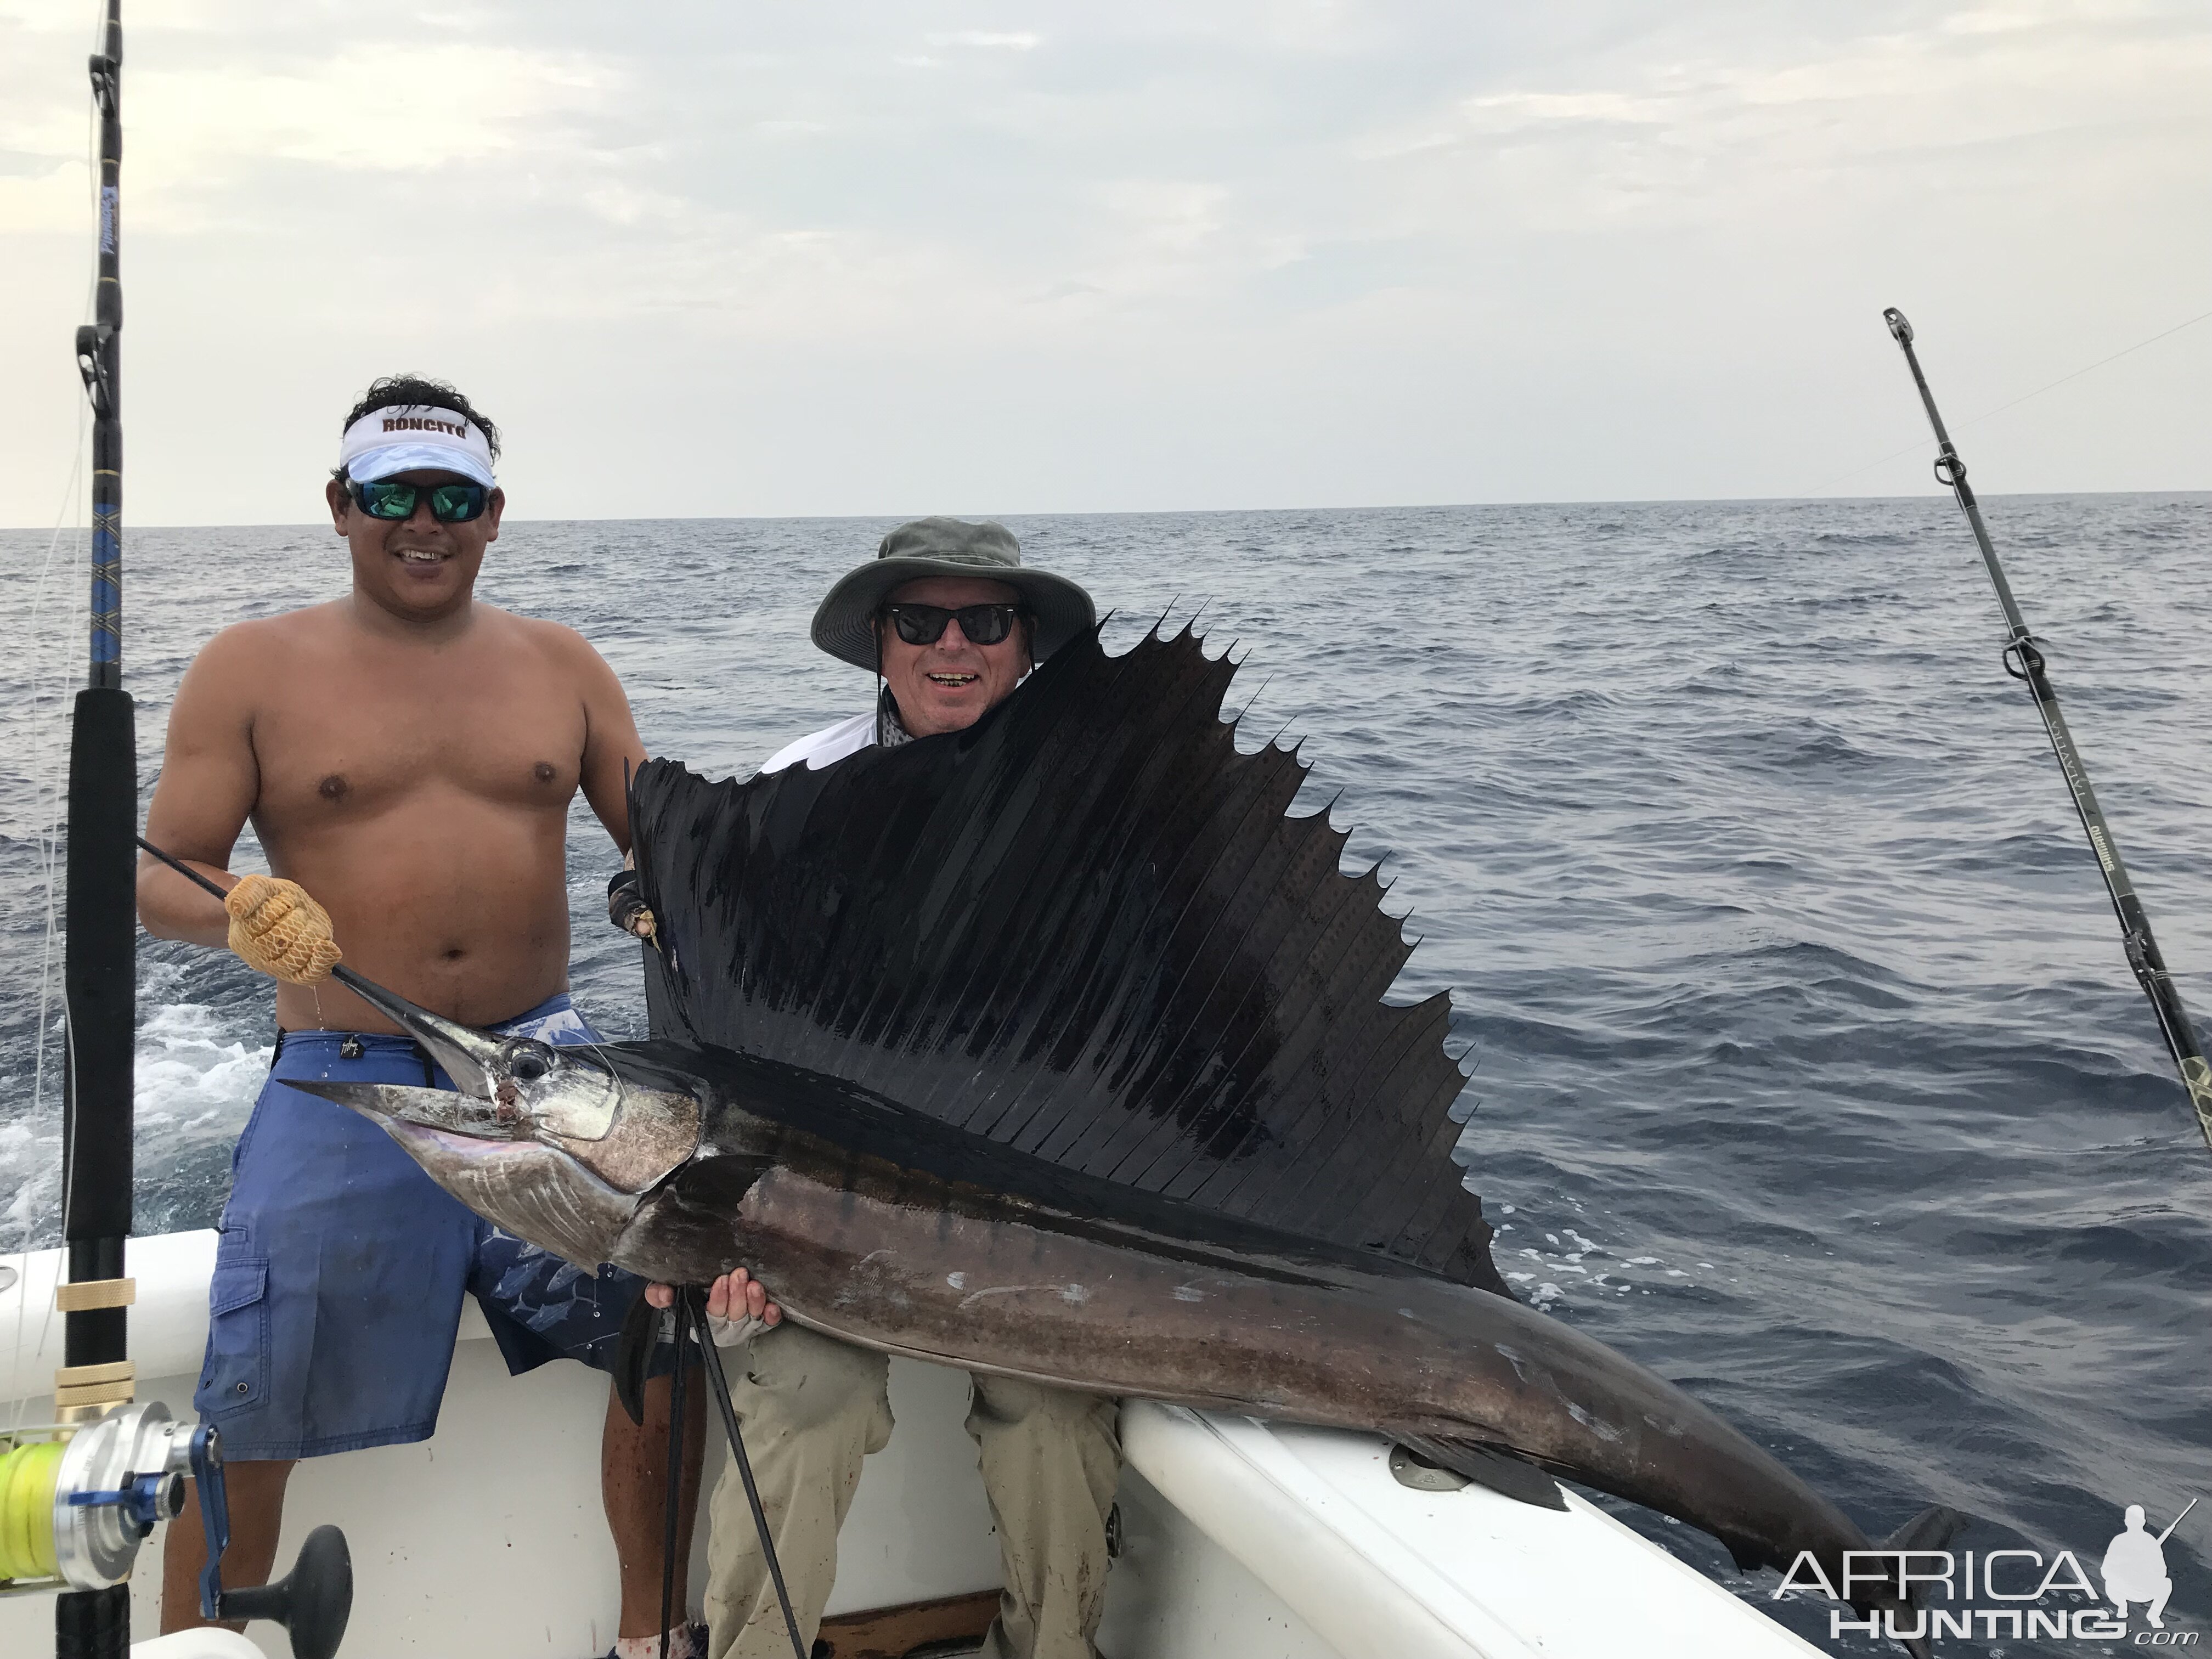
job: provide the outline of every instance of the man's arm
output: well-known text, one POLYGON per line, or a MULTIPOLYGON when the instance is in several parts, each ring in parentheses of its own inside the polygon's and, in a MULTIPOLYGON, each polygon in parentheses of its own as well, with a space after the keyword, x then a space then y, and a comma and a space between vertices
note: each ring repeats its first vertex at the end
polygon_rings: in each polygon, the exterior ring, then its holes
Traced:
MULTIPOLYGON (((238 879, 226 868, 232 849, 259 795, 259 770, 252 744, 251 672, 256 659, 250 623, 223 630, 204 648, 184 676, 170 714, 164 761, 149 809, 146 838, 228 890, 238 879)), ((228 945, 230 919, 222 902, 145 854, 141 854, 136 884, 139 915, 149 933, 222 949, 228 945)))
POLYGON ((559 631, 562 647, 580 681, 586 726, 585 748, 580 766, 580 783, 586 799, 624 857, 623 868, 609 887, 610 920, 618 927, 647 939, 653 935, 652 916, 637 898, 626 799, 629 777, 646 758, 624 692, 611 668, 581 636, 564 628, 559 631))
POLYGON ((647 758, 625 694, 613 670, 581 636, 564 629, 565 643, 577 675, 587 726, 580 769, 580 786, 592 810, 620 851, 628 854, 630 845, 627 798, 628 778, 647 758))
POLYGON ((149 856, 142 854, 136 884, 140 918, 149 933, 232 951, 257 970, 289 983, 313 984, 325 979, 341 957, 327 913, 294 882, 259 875, 235 878, 226 867, 237 836, 259 798, 260 774, 252 740, 253 688, 266 675, 267 623, 227 629, 203 649, 185 677, 172 709, 164 763, 149 811, 147 839, 215 882, 228 896, 221 902, 149 856))

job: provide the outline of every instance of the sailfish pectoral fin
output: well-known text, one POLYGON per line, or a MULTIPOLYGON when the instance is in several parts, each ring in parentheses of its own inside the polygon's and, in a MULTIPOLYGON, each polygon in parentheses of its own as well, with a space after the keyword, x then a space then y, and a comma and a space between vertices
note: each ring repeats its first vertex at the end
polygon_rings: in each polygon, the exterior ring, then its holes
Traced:
POLYGON ((450 1091, 421 1086, 376 1083, 285 1079, 287 1086, 348 1108, 381 1124, 406 1123, 459 1134, 499 1139, 508 1139, 508 1132, 497 1121, 492 1103, 450 1091))
POLYGON ((1557 1485, 1548 1475, 1504 1449, 1471 1442, 1403 1434, 1393 1436, 1399 1445, 1423 1462, 1449 1471, 1486 1489, 1532 1505, 1565 1511, 1566 1505, 1557 1485))

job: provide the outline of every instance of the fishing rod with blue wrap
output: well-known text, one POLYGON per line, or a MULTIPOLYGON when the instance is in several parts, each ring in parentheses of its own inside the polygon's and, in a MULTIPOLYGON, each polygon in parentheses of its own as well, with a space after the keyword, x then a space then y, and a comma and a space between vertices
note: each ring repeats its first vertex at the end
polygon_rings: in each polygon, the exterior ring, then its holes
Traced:
POLYGON ((119 200, 122 36, 118 0, 106 0, 100 46, 88 64, 99 119, 98 264, 94 321, 76 330, 74 353, 92 406, 93 511, 88 675, 73 705, 67 791, 62 1228, 65 1269, 54 1297, 64 1320, 64 1363, 55 1374, 53 1422, 18 1426, 0 1439, 0 1595, 56 1590, 56 1659, 126 1659, 131 1645, 130 1574, 153 1527, 181 1514, 187 1479, 197 1484, 209 1547, 199 1609, 208 1620, 275 1620, 289 1626, 295 1659, 331 1659, 346 1625, 352 1580, 343 1539, 335 1528, 317 1528, 286 1581, 226 1592, 219 1571, 228 1531, 219 1437, 212 1425, 173 1420, 161 1403, 137 1401, 126 1311, 137 1297, 125 1256, 131 1226, 135 1025, 137 770, 134 706, 121 681, 121 495, 119 200))
POLYGON ((1902 349, 1940 450, 1933 466, 1937 480, 1952 489, 1972 531, 2009 630, 2002 657, 2007 672, 2026 684, 2035 702, 2117 914, 2129 963, 2154 1010, 2163 1036, 2179 1068, 2202 1135, 2212 1148, 2212 1073, 2154 936, 2147 913, 2133 885, 2048 679, 2045 661, 2020 611, 1967 479, 1966 467, 1949 437, 1915 352, 1913 329, 1900 310, 1886 308, 1883 319, 1902 349))
MULTIPOLYGON (((133 1369, 128 1358, 127 1308, 136 1290, 125 1274, 125 1243, 131 1227, 136 919, 132 841, 137 820, 134 706, 121 684, 121 453, 119 338, 123 321, 118 258, 122 36, 118 0, 108 0, 101 45, 88 65, 99 121, 98 240, 94 321, 76 331, 75 354, 92 407, 92 538, 88 676, 74 704, 69 771, 65 897, 63 1229, 68 1279, 56 1297, 64 1317, 64 1366, 56 1373, 56 1419, 90 1425, 133 1404, 133 1369)), ((67 1589, 56 1601, 57 1655, 108 1657, 128 1651, 130 1617, 127 1583, 67 1589)), ((106 1575, 82 1571, 69 1580, 84 1585, 106 1575)))

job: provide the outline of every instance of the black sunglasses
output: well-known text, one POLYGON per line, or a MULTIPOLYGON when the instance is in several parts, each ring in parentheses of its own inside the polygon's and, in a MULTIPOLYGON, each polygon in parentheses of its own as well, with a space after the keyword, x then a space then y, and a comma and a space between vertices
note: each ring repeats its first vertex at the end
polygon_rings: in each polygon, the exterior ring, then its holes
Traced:
POLYGON ((380 520, 400 521, 412 516, 419 500, 427 495, 433 518, 441 523, 467 522, 478 518, 488 509, 489 492, 483 485, 472 482, 426 485, 381 481, 368 482, 348 480, 349 494, 367 514, 380 520))
POLYGON ((957 620, 963 636, 969 642, 980 646, 996 645, 1007 638, 1018 617, 1025 614, 1024 606, 1012 604, 981 604, 951 609, 918 603, 885 605, 881 613, 890 619, 902 641, 915 645, 933 644, 941 638, 949 622, 957 620))

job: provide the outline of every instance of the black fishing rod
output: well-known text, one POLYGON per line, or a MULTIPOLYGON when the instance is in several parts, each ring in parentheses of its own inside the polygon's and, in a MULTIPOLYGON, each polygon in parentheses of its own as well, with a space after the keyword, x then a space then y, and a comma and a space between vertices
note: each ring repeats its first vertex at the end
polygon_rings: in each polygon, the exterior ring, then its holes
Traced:
POLYGON ((66 1275, 55 1294, 64 1321, 64 1363, 54 1375, 54 1440, 6 1449, 16 1478, 0 1486, 0 1522, 15 1528, 41 1510, 52 1524, 27 1528, 37 1580, 56 1582, 56 1659, 126 1659, 131 1647, 131 1571, 154 1525, 179 1515, 186 1476, 198 1486, 210 1559, 201 1579, 203 1616, 272 1619, 289 1626, 295 1659, 330 1659, 343 1631, 351 1595, 344 1541, 335 1528, 317 1528, 288 1581, 225 1594, 219 1565, 228 1531, 218 1437, 212 1426, 176 1424, 159 1402, 137 1403, 126 1318, 137 1290, 125 1268, 133 1188, 137 784, 134 707, 121 679, 121 489, 119 223, 121 0, 106 0, 101 48, 88 63, 99 124, 98 263, 94 322, 76 330, 74 351, 94 414, 88 674, 72 706, 65 862, 63 1233, 66 1275))
MULTIPOLYGON (((102 48, 88 64, 100 130, 95 321, 77 330, 74 348, 94 413, 89 675, 74 705, 69 779, 65 903, 63 1230, 68 1275, 56 1298, 64 1316, 64 1364, 56 1375, 56 1419, 86 1424, 134 1401, 126 1312, 136 1289, 125 1275, 125 1242, 131 1228, 136 920, 132 843, 137 820, 133 702, 120 684, 121 447, 118 340, 123 321, 118 260, 122 35, 118 0, 107 0, 102 48)), ((130 1645, 129 1585, 118 1583, 101 1589, 65 1591, 57 1598, 57 1652, 66 1659, 123 1659, 130 1645)))
MULTIPOLYGON (((696 1285, 678 1289, 678 1297, 690 1302, 690 1318, 698 1331, 703 1364, 764 1553, 765 1561, 795 1658, 807 1659, 806 1645, 801 1636, 733 1407, 733 1402, 719 1353, 714 1343, 706 1308, 706 1291, 696 1285)), ((679 1347, 678 1362, 679 1370, 684 1360, 679 1347)))
POLYGON ((691 1304, 688 1297, 678 1297, 672 1310, 675 1362, 672 1372, 670 1395, 670 1429, 665 1455, 662 1584, 659 1625, 659 1659, 670 1659, 670 1637, 676 1614, 674 1588, 680 1527, 686 1437, 686 1386, 691 1304))
POLYGON ((2045 661, 2018 607, 1969 483, 1966 465, 1950 440, 1914 350, 1912 328, 1901 312, 1892 307, 1882 316, 1903 352, 1940 448, 1933 467, 1937 480, 1953 490, 1974 535, 2009 630, 2002 657, 2007 672, 2028 686, 2099 865, 2119 922, 2127 958, 2156 1014, 2162 1034, 2179 1070, 2201 1133, 2212 1148, 2212 1073, 2153 935, 2146 910, 2136 892, 2047 678, 2045 661))

